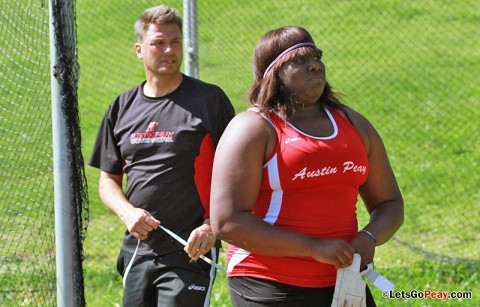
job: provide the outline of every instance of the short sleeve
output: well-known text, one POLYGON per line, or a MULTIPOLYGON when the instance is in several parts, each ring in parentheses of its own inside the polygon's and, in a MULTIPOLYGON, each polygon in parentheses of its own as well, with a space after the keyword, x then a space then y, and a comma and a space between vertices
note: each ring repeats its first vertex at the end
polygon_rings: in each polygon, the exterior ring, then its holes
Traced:
POLYGON ((116 118, 116 111, 118 112, 112 103, 105 113, 98 131, 91 155, 88 163, 89 165, 100 169, 105 172, 117 175, 123 174, 123 161, 119 147, 114 133, 114 129, 116 118))

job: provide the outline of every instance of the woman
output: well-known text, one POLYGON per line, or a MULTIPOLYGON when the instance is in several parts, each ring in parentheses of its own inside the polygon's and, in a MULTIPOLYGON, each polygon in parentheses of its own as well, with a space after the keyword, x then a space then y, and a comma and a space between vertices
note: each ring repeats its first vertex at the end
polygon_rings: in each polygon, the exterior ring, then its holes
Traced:
MULTIPOLYGON (((324 64, 321 60, 322 52, 316 47, 310 34, 302 27, 284 27, 267 32, 258 42, 254 54, 254 71, 255 81, 248 94, 252 107, 236 116, 229 124, 218 145, 214 162, 211 207, 211 227, 217 237, 229 243, 227 268, 232 301, 235 306, 330 306, 334 290, 337 269, 350 266, 354 253, 360 254, 363 266, 373 261, 376 246, 387 242, 403 223, 403 200, 380 136, 365 117, 341 103, 326 81, 324 64), (362 198, 370 215, 370 222, 359 231, 356 215, 356 205, 358 193, 362 198)), ((375 305, 367 287, 367 305, 375 305)))

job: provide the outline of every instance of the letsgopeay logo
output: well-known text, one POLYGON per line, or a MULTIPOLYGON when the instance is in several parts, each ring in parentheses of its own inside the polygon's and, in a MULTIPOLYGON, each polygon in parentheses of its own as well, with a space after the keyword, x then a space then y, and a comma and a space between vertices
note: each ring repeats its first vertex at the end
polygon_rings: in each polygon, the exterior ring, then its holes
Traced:
POLYGON ((157 122, 150 122, 145 132, 132 133, 130 136, 130 144, 141 144, 162 143, 166 143, 173 142, 173 137, 175 133, 174 131, 155 131, 155 130, 159 123, 157 122))

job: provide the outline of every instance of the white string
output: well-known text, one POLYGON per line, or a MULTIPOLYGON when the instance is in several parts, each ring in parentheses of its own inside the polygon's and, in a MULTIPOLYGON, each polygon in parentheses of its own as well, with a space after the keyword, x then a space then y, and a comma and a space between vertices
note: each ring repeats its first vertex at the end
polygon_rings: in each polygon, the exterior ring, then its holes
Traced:
MULTIPOLYGON (((137 253, 139 248, 140 243, 141 239, 140 241, 138 238, 137 245, 130 261, 125 271, 122 281, 123 286, 125 289, 125 285, 128 274, 134 262, 137 253)), ((186 246, 187 242, 173 232, 166 228, 161 225, 158 226, 161 228, 171 236, 183 245, 186 246)), ((222 267, 208 258, 202 255, 199 257, 206 262, 220 270, 226 274, 226 270, 222 267)))
POLYGON ((125 288, 125 285, 127 277, 128 274, 134 261, 139 248, 140 242, 139 238, 137 244, 137 245, 132 257, 126 269, 122 280, 123 288, 125 288))
MULTIPOLYGON (((180 243, 185 246, 187 245, 187 242, 182 238, 170 230, 166 228, 161 225, 158 226, 175 239, 180 243)), ((220 270, 225 273, 226 273, 226 270, 222 267, 208 258, 202 255, 199 257, 206 262, 220 270)))
POLYGON ((381 275, 374 271, 373 264, 374 263, 369 263, 366 269, 360 272, 361 275, 366 278, 369 279, 372 284, 383 292, 385 292, 392 291, 394 288, 394 284, 387 279, 381 275))

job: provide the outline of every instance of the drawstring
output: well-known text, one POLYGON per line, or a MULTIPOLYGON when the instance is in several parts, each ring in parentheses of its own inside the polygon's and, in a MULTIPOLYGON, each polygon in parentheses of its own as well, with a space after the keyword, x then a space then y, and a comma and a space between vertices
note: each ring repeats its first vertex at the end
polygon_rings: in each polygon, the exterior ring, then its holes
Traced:
POLYGON ((137 253, 139 248, 140 242, 139 238, 137 244, 137 245, 132 257, 126 269, 122 280, 123 286, 123 288, 125 288, 125 284, 126 282, 127 276, 133 264, 137 253))
MULTIPOLYGON (((137 253, 139 248, 140 242, 141 240, 138 239, 136 248, 130 261, 126 269, 122 280, 123 286, 125 289, 125 285, 128 274, 134 262, 137 253)), ((183 245, 186 246, 187 242, 176 234, 161 225, 158 226, 183 245)), ((218 269, 225 273, 226 273, 225 269, 221 266, 216 263, 203 255, 201 255, 200 258, 201 259, 218 269)))

